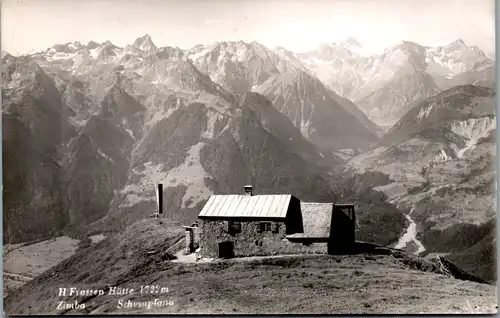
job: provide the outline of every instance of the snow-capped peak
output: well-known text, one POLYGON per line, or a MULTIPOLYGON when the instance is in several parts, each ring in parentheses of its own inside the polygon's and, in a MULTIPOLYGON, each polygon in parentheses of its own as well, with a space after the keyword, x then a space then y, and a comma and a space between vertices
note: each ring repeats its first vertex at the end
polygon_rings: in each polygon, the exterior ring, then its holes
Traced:
POLYGON ((107 41, 100 45, 100 46, 105 47, 110 47, 117 48, 117 46, 116 46, 108 40, 107 41))
POLYGON ((138 38, 134 41, 133 46, 143 51, 148 53, 157 51, 158 49, 153 42, 151 37, 148 33, 143 36, 138 38))
POLYGON ((350 49, 351 50, 357 50, 362 48, 361 44, 355 39, 353 37, 349 37, 341 42, 340 44, 346 48, 350 49))
POLYGON ((445 51, 449 52, 466 50, 467 49, 467 45, 465 43, 462 39, 458 39, 451 42, 447 45, 444 47, 445 51))
POLYGON ((68 42, 63 44, 57 44, 53 46, 49 49, 47 51, 58 53, 73 53, 83 48, 83 46, 80 42, 76 41, 72 42, 68 42))
POLYGON ((449 46, 466 46, 465 42, 461 39, 459 39, 461 38, 457 39, 449 43, 449 46))

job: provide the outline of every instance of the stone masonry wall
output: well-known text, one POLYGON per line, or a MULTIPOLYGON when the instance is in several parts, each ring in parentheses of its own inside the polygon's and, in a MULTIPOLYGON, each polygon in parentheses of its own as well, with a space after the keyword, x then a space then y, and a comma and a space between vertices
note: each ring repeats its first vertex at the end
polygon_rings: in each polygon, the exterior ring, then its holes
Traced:
POLYGON ((260 221, 241 221, 241 232, 233 234, 227 233, 225 230, 224 220, 216 220, 204 219, 199 221, 200 231, 200 242, 201 252, 204 257, 219 257, 219 243, 228 241, 233 243, 234 256, 259 256, 284 254, 311 253, 327 253, 327 243, 314 243, 310 245, 305 245, 301 243, 290 242, 286 237, 286 224, 282 221, 270 221, 266 220, 260 221), (274 223, 278 225, 279 229, 278 233, 274 233, 270 231, 258 232, 257 228, 261 222, 274 223))

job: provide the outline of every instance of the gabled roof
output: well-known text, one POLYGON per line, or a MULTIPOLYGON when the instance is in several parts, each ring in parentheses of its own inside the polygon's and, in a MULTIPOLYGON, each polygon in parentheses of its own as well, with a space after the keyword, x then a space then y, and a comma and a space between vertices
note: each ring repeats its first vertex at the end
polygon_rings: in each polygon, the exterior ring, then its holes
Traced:
POLYGON ((207 202, 199 214, 198 217, 238 217, 261 218, 285 218, 289 207, 292 195, 255 195, 251 196, 247 195, 212 195, 207 202))

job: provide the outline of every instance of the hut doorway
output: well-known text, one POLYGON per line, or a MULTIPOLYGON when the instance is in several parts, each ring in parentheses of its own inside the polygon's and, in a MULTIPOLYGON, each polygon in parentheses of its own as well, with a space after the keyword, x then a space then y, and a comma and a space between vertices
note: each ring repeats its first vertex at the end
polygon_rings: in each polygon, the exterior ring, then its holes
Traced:
POLYGON ((219 258, 230 258, 234 257, 234 247, 233 242, 227 241, 226 242, 222 242, 218 244, 219 249, 219 253, 218 254, 219 258))

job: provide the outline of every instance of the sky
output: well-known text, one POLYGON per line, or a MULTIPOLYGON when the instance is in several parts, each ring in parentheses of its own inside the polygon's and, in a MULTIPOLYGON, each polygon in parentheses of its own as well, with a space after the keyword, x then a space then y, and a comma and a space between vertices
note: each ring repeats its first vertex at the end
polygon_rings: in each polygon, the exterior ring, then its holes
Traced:
POLYGON ((2 49, 14 54, 45 50, 55 44, 78 41, 84 44, 91 40, 102 42, 109 40, 115 45, 125 46, 144 34, 150 34, 156 46, 175 46, 186 49, 198 44, 208 44, 219 41, 257 41, 269 47, 281 46, 290 50, 300 52, 314 49, 321 43, 338 42, 352 36, 368 51, 376 53, 403 40, 411 41, 430 46, 445 44, 459 38, 463 39, 467 45, 476 45, 489 54, 493 54, 495 45, 495 0, 251 0, 42 0, 1 0, 1 41, 2 49))

